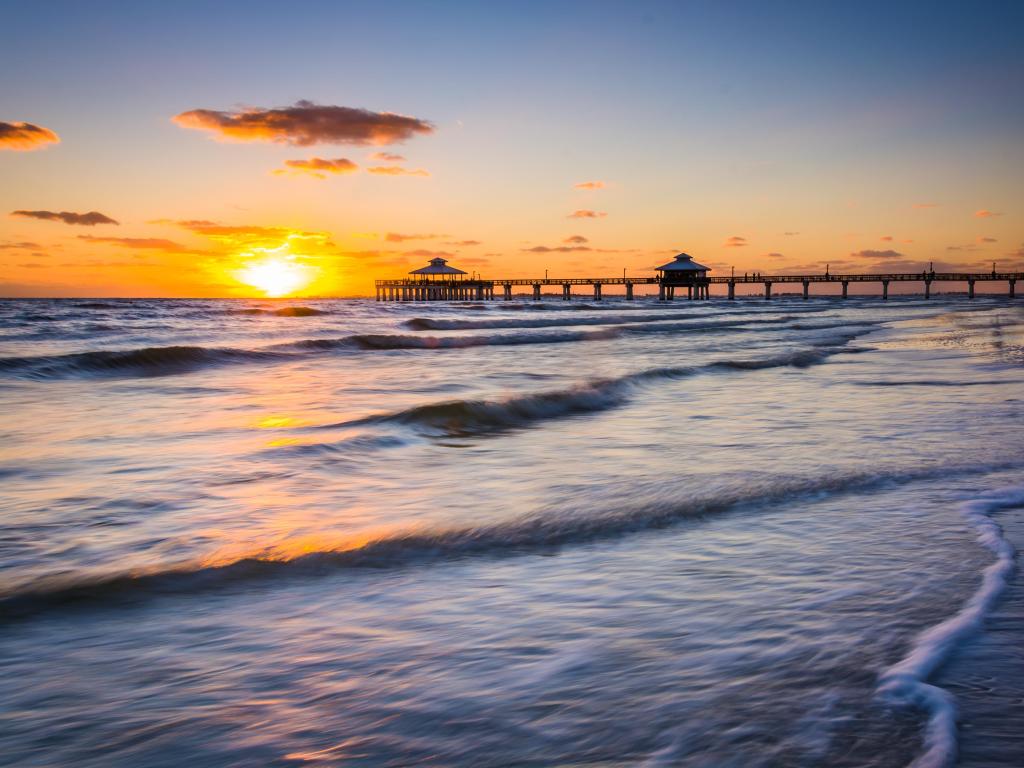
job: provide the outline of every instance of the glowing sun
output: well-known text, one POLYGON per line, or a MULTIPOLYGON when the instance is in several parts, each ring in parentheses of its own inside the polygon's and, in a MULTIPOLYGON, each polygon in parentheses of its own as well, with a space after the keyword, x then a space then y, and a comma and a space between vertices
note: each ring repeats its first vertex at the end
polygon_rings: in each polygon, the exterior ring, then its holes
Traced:
POLYGON ((312 280, 312 269, 280 257, 271 257, 250 263, 236 273, 236 277, 240 282, 258 289, 268 297, 283 297, 307 285, 312 280))

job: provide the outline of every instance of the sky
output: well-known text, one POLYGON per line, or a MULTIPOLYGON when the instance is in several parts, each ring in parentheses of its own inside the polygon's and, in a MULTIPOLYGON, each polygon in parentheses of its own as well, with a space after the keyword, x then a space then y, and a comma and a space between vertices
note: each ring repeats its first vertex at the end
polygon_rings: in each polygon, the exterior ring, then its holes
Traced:
POLYGON ((1024 267, 1024 4, 1017 2, 525 2, 504 4, 457 2, 69 2, 0 4, 0 296, 372 296, 374 279, 399 277, 437 255, 486 278, 644 275, 682 250, 720 275, 737 272, 880 272, 1024 267))

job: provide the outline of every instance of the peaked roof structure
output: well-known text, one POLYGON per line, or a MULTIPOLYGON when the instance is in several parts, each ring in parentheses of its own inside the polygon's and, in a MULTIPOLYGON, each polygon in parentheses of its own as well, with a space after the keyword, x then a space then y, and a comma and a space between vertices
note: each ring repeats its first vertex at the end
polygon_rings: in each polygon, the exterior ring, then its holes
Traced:
POLYGON ((468 274, 464 271, 447 265, 447 261, 443 258, 432 258, 427 266, 414 270, 410 271, 409 274, 418 275, 463 275, 468 274))
POLYGON ((707 272, 710 268, 693 261, 691 255, 684 253, 680 253, 674 257, 674 260, 656 268, 656 271, 690 271, 694 272, 699 271, 707 272))

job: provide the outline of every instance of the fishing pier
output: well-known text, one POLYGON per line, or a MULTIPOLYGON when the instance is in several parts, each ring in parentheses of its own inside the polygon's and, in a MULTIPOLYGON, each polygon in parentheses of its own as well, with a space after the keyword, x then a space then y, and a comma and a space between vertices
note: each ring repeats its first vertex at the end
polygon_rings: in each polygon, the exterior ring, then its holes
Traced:
POLYGON ((999 272, 963 273, 938 273, 932 270, 913 273, 863 274, 842 274, 766 275, 759 272, 725 276, 708 276, 708 268, 694 262, 686 253, 679 255, 671 262, 656 269, 657 275, 648 277, 480 279, 448 265, 444 259, 432 259, 428 266, 412 272, 407 279, 376 279, 376 301, 480 301, 496 299, 499 292, 504 300, 512 300, 514 288, 530 287, 533 301, 541 301, 544 286, 560 286, 562 300, 570 301, 574 286, 589 286, 595 301, 601 300, 603 288, 610 285, 625 286, 625 300, 635 300, 635 286, 657 285, 659 302, 675 300, 677 288, 689 300, 705 300, 711 298, 711 285, 726 285, 725 297, 735 300, 737 286, 755 285, 763 289, 764 299, 771 299, 773 287, 779 285, 801 285, 803 299, 809 299, 812 284, 830 283, 840 285, 842 298, 848 298, 850 283, 880 283, 881 298, 888 299, 890 283, 922 283, 924 299, 931 297, 933 283, 967 283, 969 298, 974 298, 976 283, 1001 282, 1008 284, 1008 297, 1014 298, 1016 281, 1024 279, 1024 272, 999 272))

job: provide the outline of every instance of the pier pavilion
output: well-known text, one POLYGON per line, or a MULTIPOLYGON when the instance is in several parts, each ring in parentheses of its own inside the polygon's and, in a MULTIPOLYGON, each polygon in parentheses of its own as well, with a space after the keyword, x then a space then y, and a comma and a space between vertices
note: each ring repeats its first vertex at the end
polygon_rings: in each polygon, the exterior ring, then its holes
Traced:
POLYGON ((709 299, 709 282, 707 275, 709 268, 693 261, 692 257, 686 253, 680 253, 674 257, 673 261, 656 268, 660 274, 659 293, 659 300, 671 300, 675 298, 675 288, 684 286, 687 290, 689 299, 709 299))
POLYGON ((465 271, 448 265, 447 260, 436 256, 425 266, 409 272, 410 277, 400 280, 376 281, 376 297, 378 301, 437 301, 493 299, 493 281, 470 279, 465 271))

